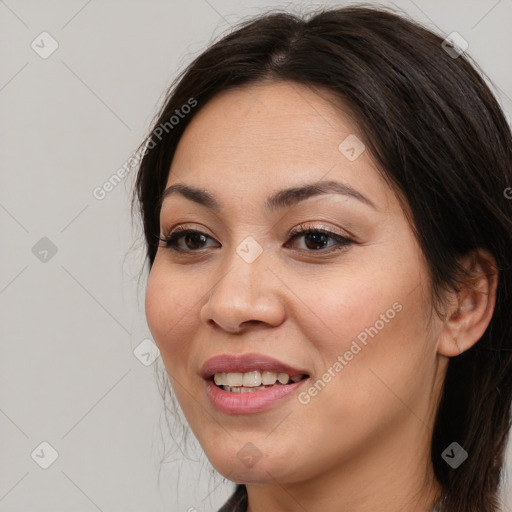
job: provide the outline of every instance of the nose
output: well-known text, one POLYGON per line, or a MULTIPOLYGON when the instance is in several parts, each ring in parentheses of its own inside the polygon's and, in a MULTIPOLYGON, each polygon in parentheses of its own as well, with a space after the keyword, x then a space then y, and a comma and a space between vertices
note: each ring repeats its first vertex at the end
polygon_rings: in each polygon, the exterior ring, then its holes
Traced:
POLYGON ((202 306, 200 311, 201 321, 207 326, 220 328, 229 333, 239 333, 246 330, 251 326, 270 327, 275 327, 281 324, 285 318, 285 310, 283 296, 283 286, 281 282, 268 267, 269 261, 264 252, 254 261, 250 262, 245 261, 239 254, 234 251, 219 274, 222 276, 211 288, 208 301, 202 306))

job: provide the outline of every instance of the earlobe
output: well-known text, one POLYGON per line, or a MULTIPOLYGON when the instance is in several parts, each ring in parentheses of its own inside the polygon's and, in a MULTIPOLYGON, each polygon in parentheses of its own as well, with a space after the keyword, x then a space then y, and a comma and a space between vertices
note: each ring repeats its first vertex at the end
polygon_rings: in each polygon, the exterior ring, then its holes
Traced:
POLYGON ((478 249, 463 259, 461 262, 468 272, 468 276, 462 284, 458 293, 454 292, 451 297, 451 304, 439 339, 438 352, 447 357, 454 357, 466 351, 476 344, 483 335, 491 320, 494 311, 498 276, 495 259, 487 250, 478 249))

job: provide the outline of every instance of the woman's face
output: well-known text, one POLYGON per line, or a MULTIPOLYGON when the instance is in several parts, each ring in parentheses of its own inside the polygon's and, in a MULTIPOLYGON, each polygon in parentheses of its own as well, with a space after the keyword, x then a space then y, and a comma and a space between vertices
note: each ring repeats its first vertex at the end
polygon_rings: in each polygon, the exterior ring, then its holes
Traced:
POLYGON ((159 248, 149 278, 146 301, 148 323, 188 423, 217 471, 235 482, 298 483, 336 473, 351 478, 360 471, 370 484, 374 476, 412 470, 421 456, 427 458, 430 427, 442 380, 437 344, 442 328, 435 316, 429 324, 431 303, 426 263, 394 193, 379 174, 354 123, 335 104, 329 95, 295 84, 274 82, 230 90, 215 97, 195 116, 182 137, 170 169, 167 187, 180 186, 167 193, 160 213, 161 239, 179 230, 177 240, 159 248), (308 377, 291 384, 276 384, 263 390, 245 392, 248 387, 276 380, 273 373, 308 377), (235 387, 245 383, 244 392, 225 391, 212 381, 211 374, 235 387), (203 195, 183 193, 183 186, 197 188, 215 198, 215 205, 203 195), (180 234, 179 229, 194 230, 200 234, 180 234))

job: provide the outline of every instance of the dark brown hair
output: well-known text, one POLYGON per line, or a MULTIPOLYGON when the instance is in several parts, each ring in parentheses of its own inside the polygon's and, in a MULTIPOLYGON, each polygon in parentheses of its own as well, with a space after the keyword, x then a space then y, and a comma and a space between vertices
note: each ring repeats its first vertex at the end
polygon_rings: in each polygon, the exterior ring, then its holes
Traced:
MULTIPOLYGON (((269 80, 283 80, 330 91, 353 113, 366 145, 387 181, 405 201, 413 229, 429 265, 434 305, 444 289, 457 289, 465 275, 459 259, 479 248, 488 250, 496 258, 498 279, 496 307, 488 329, 474 347, 450 361, 432 435, 431 461, 442 491, 437 507, 440 512, 496 512, 506 443, 511 425, 512 381, 512 270, 512 201, 506 198, 505 190, 512 185, 512 140, 509 126, 493 94, 465 53, 454 59, 442 46, 443 38, 391 11, 366 7, 351 7, 322 11, 303 18, 285 13, 269 13, 242 25, 197 57, 171 87, 153 130, 167 123, 167 128, 147 138, 137 180, 135 201, 140 206, 150 267, 155 257, 158 242, 160 199, 165 188, 173 156, 183 131, 197 111, 221 90, 269 80), (461 466, 453 470, 440 455, 455 440, 470 454, 461 466), (171 127, 168 119, 192 98, 198 105, 171 127)), ((223 510, 246 510, 245 487, 237 486, 238 503, 223 510)))

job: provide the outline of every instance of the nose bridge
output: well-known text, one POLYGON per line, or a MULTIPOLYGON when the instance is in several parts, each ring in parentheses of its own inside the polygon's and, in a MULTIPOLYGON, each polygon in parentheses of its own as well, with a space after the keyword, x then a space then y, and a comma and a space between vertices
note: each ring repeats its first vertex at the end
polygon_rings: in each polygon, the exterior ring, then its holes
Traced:
POLYGON ((223 328, 232 332, 238 331, 245 322, 260 322, 272 325, 276 325, 281 322, 284 316, 284 310, 272 282, 272 273, 267 270, 268 257, 262 245, 253 236, 247 236, 225 256, 226 260, 222 266, 222 275, 212 287, 208 300, 201 310, 201 315, 203 322, 216 324, 223 328))
POLYGON ((234 306, 240 307, 244 305, 247 307, 254 303, 263 292, 262 288, 265 286, 266 262, 267 258, 262 245, 256 239, 251 236, 247 236, 235 247, 231 250, 231 254, 226 254, 226 270, 223 274, 223 278, 214 286, 210 295, 210 301, 214 298, 229 302, 230 298, 234 306))

